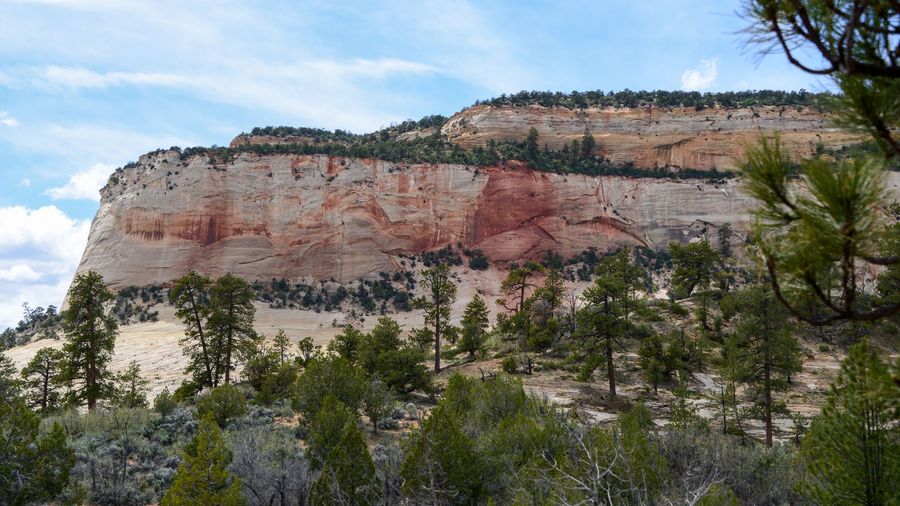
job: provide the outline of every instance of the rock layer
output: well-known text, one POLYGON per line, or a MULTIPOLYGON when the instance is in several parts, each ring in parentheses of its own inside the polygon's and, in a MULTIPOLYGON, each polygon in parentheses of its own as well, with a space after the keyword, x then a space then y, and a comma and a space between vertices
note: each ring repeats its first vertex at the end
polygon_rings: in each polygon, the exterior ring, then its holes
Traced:
POLYGON ((819 149, 836 148, 860 142, 858 136, 830 127, 829 116, 808 107, 705 108, 598 108, 579 109, 476 105, 453 115, 441 130, 453 142, 466 148, 485 147, 489 141, 523 141, 531 127, 539 131, 539 145, 559 149, 584 135, 585 130, 591 132, 597 142, 597 153, 615 163, 632 163, 639 168, 673 167, 707 170, 731 170, 738 166, 746 145, 754 142, 762 135, 779 135, 786 150, 794 159, 808 157, 819 149))
POLYGON ((201 154, 182 160, 179 151, 162 151, 142 156, 139 162, 116 172, 102 192, 102 203, 93 223, 79 271, 96 270, 114 287, 168 282, 192 269, 212 275, 230 272, 254 281, 275 278, 346 281, 403 268, 401 254, 414 254, 452 244, 481 249, 495 262, 516 261, 552 250, 569 257, 591 246, 604 250, 624 244, 660 247, 672 239, 695 235, 708 226, 729 222, 737 234, 744 233, 749 199, 738 190, 738 180, 712 181, 561 175, 532 171, 520 166, 473 167, 444 164, 408 164, 321 155, 258 155, 244 152, 225 164, 201 154))

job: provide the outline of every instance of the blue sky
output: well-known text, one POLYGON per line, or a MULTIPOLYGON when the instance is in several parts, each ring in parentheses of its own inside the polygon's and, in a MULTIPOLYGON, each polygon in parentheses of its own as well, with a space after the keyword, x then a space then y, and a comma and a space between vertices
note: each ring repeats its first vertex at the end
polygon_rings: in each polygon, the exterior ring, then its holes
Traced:
POLYGON ((779 54, 759 60, 741 44, 739 1, 708 0, 500 1, 335 2, 331 1, 0 0, 0 178, 0 328, 19 320, 23 300, 36 305, 59 304, 80 256, 99 197, 97 191, 111 171, 151 149, 176 145, 225 145, 237 134, 255 126, 288 125, 370 131, 394 122, 436 113, 449 115, 476 100, 526 89, 550 90, 691 89, 706 91, 772 88, 822 90, 827 85, 790 67, 779 54))

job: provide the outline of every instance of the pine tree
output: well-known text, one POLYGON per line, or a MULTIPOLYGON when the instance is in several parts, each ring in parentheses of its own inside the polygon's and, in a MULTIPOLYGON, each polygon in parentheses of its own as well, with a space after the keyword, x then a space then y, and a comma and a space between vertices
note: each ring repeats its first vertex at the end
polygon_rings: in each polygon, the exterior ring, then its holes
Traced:
POLYGON ((288 355, 290 346, 290 342, 283 329, 279 329, 273 339, 273 348, 279 357, 279 365, 283 365, 288 355))
POLYGON ((64 356, 62 352, 53 348, 47 347, 40 349, 21 372, 23 379, 29 406, 43 415, 59 407, 62 397, 62 391, 61 373, 64 356))
POLYGON ((72 387, 71 393, 75 402, 86 401, 89 410, 94 410, 98 399, 107 398, 112 393, 111 374, 107 367, 113 353, 117 331, 117 324, 115 318, 107 312, 105 307, 114 297, 105 285, 101 276, 92 271, 77 275, 69 292, 69 307, 63 313, 67 338, 63 348, 65 359, 63 370, 63 377, 72 387))
POLYGON ((646 379, 654 389, 654 393, 658 393, 658 385, 668 377, 670 370, 668 357, 662 339, 658 334, 654 333, 642 340, 639 350, 639 364, 644 373, 646 379))
POLYGON ((898 374, 897 369, 892 372, 866 340, 851 347, 820 415, 813 420, 801 446, 801 453, 806 463, 809 478, 804 485, 805 491, 815 503, 841 505, 880 505, 895 504, 900 494, 900 426, 897 421, 900 410, 900 387, 890 376, 898 374))
POLYGON ((489 323, 489 315, 487 306, 484 300, 477 293, 466 306, 464 312, 461 324, 462 324, 461 338, 459 342, 459 348, 469 354, 469 357, 474 357, 477 352, 481 350, 484 345, 486 333, 489 323))
POLYGON ((231 380, 231 374, 239 360, 244 360, 254 354, 260 342, 260 338, 253 328, 255 309, 252 303, 253 293, 246 281, 230 274, 226 274, 215 281, 210 290, 210 306, 209 327, 214 355, 217 359, 216 369, 223 378, 224 383, 228 384, 231 380))
POLYGON ((796 339, 792 334, 792 329, 787 312, 767 287, 753 286, 746 289, 737 296, 741 306, 735 333, 727 339, 727 345, 732 355, 738 380, 748 385, 753 393, 756 404, 760 407, 765 427, 766 446, 772 446, 773 428, 772 415, 778 404, 772 393, 787 389, 789 377, 792 373, 800 370, 799 349, 796 339))
POLYGON ((0 399, 8 399, 10 400, 18 398, 21 394, 21 390, 22 384, 14 364, 11 359, 0 351, 0 399))
POLYGON ((451 307, 456 298, 457 289, 450 276, 450 267, 444 263, 433 268, 422 271, 422 284, 427 290, 428 296, 417 298, 415 302, 415 306, 425 310, 425 323, 433 328, 435 358, 434 367, 435 372, 439 372, 441 368, 441 339, 449 324, 451 307))
POLYGON ((114 389, 114 397, 117 405, 128 408, 147 407, 147 386, 149 382, 141 376, 140 367, 135 361, 132 361, 126 370, 116 375, 116 383, 114 389))
POLYGON ((227 469, 233 456, 227 447, 218 426, 209 414, 201 420, 197 434, 185 449, 182 462, 171 486, 160 502, 160 506, 235 506, 243 504, 240 481, 229 473, 227 469))
POLYGON ((582 377, 587 379, 599 366, 606 369, 610 395, 616 397, 616 381, 613 357, 614 348, 623 346, 621 341, 627 334, 630 328, 629 313, 637 307, 637 298, 632 295, 640 286, 641 268, 632 261, 629 249, 623 249, 615 254, 604 257, 596 268, 596 277, 593 285, 586 289, 583 296, 586 306, 579 311, 577 316, 578 322, 576 337, 582 343, 585 360, 582 377))
POLYGON ((176 281, 170 291, 170 301, 176 308, 175 314, 186 326, 185 336, 180 342, 183 353, 190 360, 186 372, 191 375, 197 387, 217 387, 219 382, 218 371, 216 365, 217 361, 213 353, 208 326, 208 320, 210 312, 208 291, 211 284, 211 279, 192 271, 176 281))
POLYGON ((511 269, 504 280, 501 284, 501 292, 508 298, 514 297, 518 299, 518 303, 513 309, 505 306, 506 301, 499 299, 498 304, 503 305, 508 310, 517 311, 521 311, 524 305, 526 289, 536 286, 529 280, 534 276, 545 271, 544 267, 536 262, 529 260, 522 266, 511 269))

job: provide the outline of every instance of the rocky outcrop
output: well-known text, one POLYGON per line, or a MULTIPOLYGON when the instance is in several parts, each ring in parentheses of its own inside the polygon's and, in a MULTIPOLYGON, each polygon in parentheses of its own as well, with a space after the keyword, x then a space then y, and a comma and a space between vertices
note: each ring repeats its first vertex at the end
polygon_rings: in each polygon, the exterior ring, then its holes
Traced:
POLYGON ((343 282, 405 267, 401 254, 414 254, 450 244, 482 249, 495 263, 539 256, 550 249, 569 257, 591 246, 604 250, 622 244, 660 247, 671 239, 696 235, 705 228, 729 221, 737 234, 744 233, 749 199, 738 190, 738 180, 712 181, 561 175, 538 172, 514 165, 481 168, 444 164, 408 164, 320 155, 258 155, 244 152, 228 162, 197 155, 183 159, 178 151, 161 151, 142 156, 138 163, 117 171, 103 190, 100 208, 95 217, 79 271, 98 270, 113 287, 167 282, 193 269, 216 276, 228 271, 254 281, 274 278, 334 280, 343 282))
POLYGON ((531 127, 539 131, 539 145, 559 149, 584 135, 585 130, 591 132, 597 142, 597 154, 617 164, 632 163, 639 168, 673 167, 707 170, 712 169, 729 170, 737 167, 747 144, 755 142, 761 135, 779 134, 786 150, 794 159, 808 157, 819 149, 836 148, 860 142, 858 137, 831 127, 828 116, 811 108, 794 107, 714 108, 627 108, 581 109, 476 105, 456 114, 443 126, 442 131, 452 142, 467 148, 486 147, 489 141, 522 141, 531 127))

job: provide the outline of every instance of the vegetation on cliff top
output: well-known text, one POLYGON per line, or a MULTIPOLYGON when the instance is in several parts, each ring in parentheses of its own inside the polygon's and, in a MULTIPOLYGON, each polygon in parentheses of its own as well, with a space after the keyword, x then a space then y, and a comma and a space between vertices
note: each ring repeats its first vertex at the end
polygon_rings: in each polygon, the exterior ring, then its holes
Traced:
POLYGON ((696 91, 641 90, 637 91, 626 89, 618 92, 597 90, 581 92, 522 91, 477 102, 474 105, 509 106, 519 106, 534 105, 575 109, 614 107, 624 107, 631 108, 652 106, 668 108, 675 107, 692 107, 699 109, 715 107, 733 108, 771 106, 811 107, 821 111, 830 110, 834 95, 830 93, 813 93, 802 89, 798 91, 768 90, 756 90, 700 93, 696 91))

